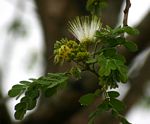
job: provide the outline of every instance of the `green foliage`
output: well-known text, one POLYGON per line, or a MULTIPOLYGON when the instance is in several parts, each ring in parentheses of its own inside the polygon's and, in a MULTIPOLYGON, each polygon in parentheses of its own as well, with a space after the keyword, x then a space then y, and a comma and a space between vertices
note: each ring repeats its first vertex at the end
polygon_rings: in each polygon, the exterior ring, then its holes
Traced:
POLYGON ((120 120, 122 124, 132 124, 130 123, 119 113, 123 111, 124 107, 125 107, 123 102, 115 98, 119 96, 119 93, 116 91, 108 91, 110 92, 106 92, 106 96, 104 101, 99 105, 98 105, 96 110, 92 113, 89 115, 89 123, 87 124, 92 124, 94 123, 94 119, 98 116, 100 116, 103 112, 107 112, 111 111, 113 116, 114 116, 120 120))
POLYGON ((116 110, 118 112, 122 112, 123 111, 125 107, 123 103, 119 100, 114 98, 110 98, 109 104, 111 105, 112 109, 116 110))
POLYGON ((119 96, 120 94, 116 91, 111 91, 107 92, 109 97, 111 98, 115 98, 119 96))
POLYGON ((106 0, 88 0, 86 5, 86 9, 92 13, 90 14, 95 14, 99 12, 101 10, 107 7, 107 3, 106 0))
POLYGON ((129 51, 134 52, 137 50, 137 45, 133 42, 131 42, 127 40, 122 36, 124 33, 128 33, 130 35, 135 35, 139 34, 138 30, 130 27, 128 26, 124 27, 120 27, 113 29, 107 26, 105 27, 107 28, 100 29, 102 30, 96 32, 96 37, 105 44, 105 47, 115 47, 119 45, 122 45, 128 49, 129 51))
POLYGON ((101 52, 99 56, 98 57, 98 64, 100 67, 98 73, 100 77, 99 76, 100 82, 101 85, 105 85, 107 87, 114 88, 118 87, 118 84, 116 83, 120 82, 124 83, 126 82, 128 77, 127 76, 127 68, 124 64, 125 61, 123 57, 117 53, 116 49, 112 48, 113 49, 106 49, 102 51, 101 52))
POLYGON ((9 89, 8 95, 11 97, 15 97, 19 95, 21 93, 26 89, 26 85, 24 85, 16 84, 18 85, 14 85, 10 91, 9 89))
POLYGON ((81 96, 79 101, 81 105, 86 106, 90 105, 95 99, 96 98, 95 94, 91 93, 87 93, 89 94, 83 95, 82 98, 81 96))
MULTIPOLYGON (((127 40, 123 34, 134 35, 140 34, 138 30, 128 26, 121 27, 121 26, 113 29, 108 26, 102 28, 101 23, 98 17, 94 16, 90 17, 86 16, 81 18, 77 17, 73 22, 69 22, 71 32, 76 38, 76 40, 68 40, 67 38, 63 38, 59 41, 54 44, 54 64, 62 64, 67 61, 73 63, 72 68, 65 73, 49 73, 45 76, 41 76, 40 78, 36 79, 31 79, 28 81, 22 81, 18 84, 13 86, 11 90, 7 94, 12 97, 20 98, 20 102, 15 106, 15 118, 20 121, 24 116, 28 110, 34 109, 36 105, 41 92, 45 94, 44 95, 49 97, 55 94, 57 90, 65 86, 66 86, 68 78, 76 77, 74 78, 78 79, 82 78, 81 74, 85 71, 88 71, 96 75, 99 81, 98 83, 99 87, 92 93, 88 93, 82 96, 79 100, 80 104, 84 106, 87 106, 93 103, 97 97, 102 97, 103 101, 97 106, 96 110, 89 115, 89 124, 93 124, 95 118, 100 115, 104 112, 111 112, 113 116, 117 118, 124 124, 130 124, 120 113, 124 110, 125 106, 122 101, 118 100, 117 98, 120 94, 116 91, 109 91, 110 89, 119 87, 118 83, 126 83, 128 79, 127 73, 128 69, 125 63, 126 61, 123 55, 120 54, 118 50, 118 46, 124 46, 128 51, 134 52, 138 49, 135 43, 127 40)), ((87 9, 93 14, 101 9, 106 6, 106 0, 88 0, 86 5, 87 9)))
POLYGON ((137 45, 134 43, 129 41, 126 41, 126 43, 125 41, 123 45, 130 51, 133 52, 137 51, 137 45))
POLYGON ((63 86, 67 82, 68 78, 67 74, 65 73, 49 73, 45 76, 43 76, 37 79, 31 79, 31 81, 20 81, 20 84, 14 85, 10 91, 9 89, 8 95, 11 97, 15 97, 19 98, 24 92, 24 96, 21 98, 19 103, 17 105, 16 103, 15 110, 16 110, 15 115, 14 115, 17 120, 21 120, 24 116, 25 115, 27 110, 31 110, 35 108, 36 104, 40 94, 40 91, 43 91, 45 94, 45 96, 52 96, 57 90, 57 88, 63 86))
POLYGON ((116 28, 113 30, 112 30, 114 35, 118 35, 122 33, 126 33, 130 35, 138 35, 139 33, 140 32, 136 29, 129 26, 124 26, 126 27, 120 27, 116 28))

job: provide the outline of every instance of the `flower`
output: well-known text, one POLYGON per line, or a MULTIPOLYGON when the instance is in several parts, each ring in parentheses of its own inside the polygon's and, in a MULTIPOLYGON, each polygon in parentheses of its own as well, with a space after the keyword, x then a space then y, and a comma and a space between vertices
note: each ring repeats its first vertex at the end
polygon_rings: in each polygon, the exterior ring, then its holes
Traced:
POLYGON ((68 59, 68 56, 71 51, 71 50, 68 46, 64 45, 62 45, 58 50, 56 54, 54 59, 54 63, 60 63, 58 62, 63 63, 65 59, 68 59))
POLYGON ((62 39, 60 41, 56 41, 56 43, 54 45, 54 55, 55 55, 54 59, 54 63, 58 63, 63 64, 64 61, 66 60, 70 60, 70 56, 72 52, 78 45, 75 41, 72 40, 62 39))
POLYGON ((76 17, 77 18, 69 22, 69 30, 81 43, 86 42, 93 42, 91 41, 95 40, 95 35, 96 31, 100 29, 101 27, 101 23, 98 17, 96 16, 88 17, 90 16, 86 16, 84 17, 80 17, 82 18, 76 17))

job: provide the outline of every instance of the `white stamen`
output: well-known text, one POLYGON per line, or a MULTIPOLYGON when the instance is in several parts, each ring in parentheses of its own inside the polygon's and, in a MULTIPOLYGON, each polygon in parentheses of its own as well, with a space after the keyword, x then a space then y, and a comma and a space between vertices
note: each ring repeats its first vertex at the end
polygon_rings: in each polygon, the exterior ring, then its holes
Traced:
POLYGON ((78 17, 72 21, 69 22, 69 31, 81 42, 92 41, 94 40, 94 36, 97 30, 99 30, 101 27, 101 23, 98 17, 94 16, 90 17, 86 16, 85 17, 81 17, 81 18, 78 17))

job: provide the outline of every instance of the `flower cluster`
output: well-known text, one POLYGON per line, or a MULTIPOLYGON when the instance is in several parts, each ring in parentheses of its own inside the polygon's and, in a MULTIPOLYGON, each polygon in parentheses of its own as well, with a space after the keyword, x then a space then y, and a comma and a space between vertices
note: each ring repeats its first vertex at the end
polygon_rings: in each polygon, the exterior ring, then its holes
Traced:
POLYGON ((81 44, 79 44, 76 42, 72 40, 64 39, 59 40, 61 41, 56 41, 55 45, 54 46, 54 56, 55 54, 54 63, 58 64, 57 63, 63 64, 65 60, 68 61, 72 60, 75 61, 82 61, 86 60, 89 56, 89 53, 86 48, 85 45, 81 44))
POLYGON ((76 41, 65 39, 61 39, 60 41, 56 41, 55 45, 54 46, 54 56, 55 54, 54 62, 62 64, 65 60, 70 61, 70 60, 81 61, 85 60, 89 57, 89 53, 87 49, 87 45, 90 43, 93 43, 95 40, 95 34, 98 29, 99 31, 101 27, 101 23, 98 17, 96 16, 88 17, 90 16, 87 16, 83 17, 80 18, 78 16, 77 18, 69 22, 69 31, 76 37, 79 42, 78 44, 76 41))
POLYGON ((55 58, 54 59, 54 63, 61 63, 61 65, 64 61, 65 60, 70 60, 70 57, 73 50, 77 48, 78 45, 75 41, 66 39, 61 39, 60 41, 56 41, 55 45, 54 46, 54 52, 55 58))

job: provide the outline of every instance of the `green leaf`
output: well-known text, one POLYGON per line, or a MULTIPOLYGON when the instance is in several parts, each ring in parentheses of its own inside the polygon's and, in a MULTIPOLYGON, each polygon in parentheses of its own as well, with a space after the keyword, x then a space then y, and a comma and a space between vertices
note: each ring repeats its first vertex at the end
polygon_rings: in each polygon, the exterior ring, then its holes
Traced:
POLYGON ((26 110, 27 106, 27 103, 25 102, 21 102, 15 105, 15 110, 17 111, 22 110, 26 110))
POLYGON ((68 80, 68 76, 64 73, 48 73, 48 75, 40 78, 37 80, 35 81, 39 84, 44 85, 50 85, 48 87, 50 88, 55 87, 55 86, 65 82, 68 80))
POLYGON ((137 46, 134 42, 129 41, 125 41, 127 42, 124 42, 124 46, 130 51, 133 52, 137 51, 138 47, 137 46))
POLYGON ((45 91, 45 96, 48 97, 52 96, 57 90, 57 87, 52 87, 54 88, 47 88, 45 91))
POLYGON ((117 54, 117 52, 115 48, 107 48, 103 50, 103 54, 106 58, 107 57, 111 58, 117 54))
POLYGON ((19 83, 24 85, 28 85, 27 86, 31 84, 31 82, 27 81, 20 81, 19 83))
POLYGON ((113 59, 105 58, 104 56, 100 56, 98 61, 100 66, 99 73, 100 76, 106 76, 110 75, 111 71, 112 70, 116 70, 117 68, 114 60, 113 59))
MULTIPOLYGON (((124 64, 126 60, 125 60, 124 56, 123 56, 117 52, 116 48, 107 48, 101 51, 103 51, 103 56, 104 54, 105 58, 113 59, 111 60, 114 61, 116 64, 117 62, 115 61, 121 62, 119 63, 124 64)), ((100 55, 100 57, 101 57, 101 56, 100 55)))
POLYGON ((119 45, 121 45, 125 42, 125 38, 123 37, 116 36, 118 37, 112 36, 108 36, 110 37, 106 37, 104 40, 106 44, 108 44, 109 47, 115 47, 119 45))
POLYGON ((111 107, 109 104, 109 99, 105 99, 98 107, 98 110, 103 111, 108 111, 111 107))
POLYGON ((110 105, 111 105, 113 109, 117 110, 119 112, 123 111, 125 107, 124 103, 123 102, 119 100, 114 98, 110 98, 110 105))
POLYGON ((15 85, 11 88, 14 89, 21 89, 26 88, 26 86, 18 84, 16 85, 15 85))
POLYGON ((19 95, 21 93, 22 89, 11 89, 10 91, 9 89, 8 95, 11 97, 15 97, 19 95))
POLYGON ((24 96, 21 100, 21 103, 26 103, 27 105, 26 110, 32 110, 36 105, 36 99, 34 99, 30 97, 25 96, 25 98, 24 96))
POLYGON ((26 114, 26 110, 19 110, 15 112, 15 116, 14 114, 16 120, 22 120, 25 114, 26 114))
POLYGON ((104 41, 109 38, 111 38, 111 35, 109 31, 103 28, 101 31, 97 31, 96 33, 96 37, 104 40, 104 41))
POLYGON ((119 116, 119 112, 117 111, 115 111, 117 110, 112 108, 111 112, 113 117, 118 117, 119 116))
POLYGON ((108 94, 110 98, 115 98, 119 96, 120 94, 116 91, 109 91, 108 94))
POLYGON ((111 46, 115 46, 124 44, 125 40, 126 42, 125 38, 120 36, 121 37, 116 36, 118 37, 115 37, 113 41, 111 42, 111 46))
POLYGON ((119 73, 118 77, 119 77, 121 82, 124 83, 126 83, 128 79, 128 78, 127 74, 128 70, 127 66, 123 65, 119 65, 118 67, 119 73))
POLYGON ((15 97, 19 95, 20 95, 20 94, 24 89, 25 91, 25 86, 23 85, 16 84, 18 85, 14 85, 10 91, 9 89, 8 95, 11 97, 15 97))
POLYGON ((27 110, 31 110, 35 108, 37 101, 38 100, 30 99, 28 103, 28 105, 27 110))
POLYGON ((109 60, 101 60, 101 63, 104 63, 99 65, 101 65, 101 66, 99 70, 99 75, 102 76, 108 76, 111 72, 111 70, 109 64, 110 63, 109 60))
POLYGON ((118 35, 124 33, 125 32, 123 28, 120 26, 112 30, 112 34, 114 35, 118 35))
POLYGON ((138 35, 139 33, 139 31, 137 29, 127 26, 123 27, 119 27, 114 29, 113 30, 112 34, 117 35, 124 33, 127 33, 131 35, 138 35))
POLYGON ((94 94, 93 93, 89 93, 89 94, 84 95, 80 97, 79 101, 81 105, 87 106, 91 104, 95 99, 96 98, 94 94))
POLYGON ((65 85, 67 80, 68 80, 68 75, 67 77, 66 73, 49 73, 48 75, 40 77, 41 78, 35 79, 31 79, 31 81, 20 81, 20 84, 14 85, 10 91, 8 92, 9 96, 13 97, 18 96, 19 98, 21 94, 25 91, 25 96, 21 99, 20 103, 18 103, 15 107, 15 111, 16 109, 15 115, 14 115, 17 120, 19 120, 23 118, 27 110, 31 110, 36 106, 37 98, 38 98, 40 94, 40 90, 44 88, 44 92, 45 90, 46 89, 51 88, 55 89, 53 88, 57 86, 61 87, 65 85))
POLYGON ((127 74, 128 70, 128 67, 124 64, 124 60, 122 59, 113 59, 113 60, 115 64, 117 69, 116 68, 117 72, 120 72, 115 74, 118 74, 115 76, 117 81, 121 81, 122 83, 126 83, 128 78, 127 74))
POLYGON ((139 33, 140 32, 136 29, 128 26, 126 26, 122 28, 125 32, 131 35, 138 35, 139 33))
POLYGON ((32 98, 33 99, 40 97, 39 96, 39 92, 38 88, 29 87, 25 93, 25 95, 32 98))
POLYGON ((118 63, 116 61, 117 61, 122 64, 123 64, 127 61, 126 60, 124 56, 120 54, 117 54, 112 57, 114 60, 115 58, 115 63, 118 63))
POLYGON ((16 110, 14 117, 15 115, 15 119, 20 120, 22 120, 26 112, 27 107, 27 103, 23 102, 18 103, 15 107, 15 111, 16 110))
POLYGON ((124 65, 124 61, 123 61, 120 59, 113 59, 114 62, 117 67, 121 66, 119 65, 124 65))

